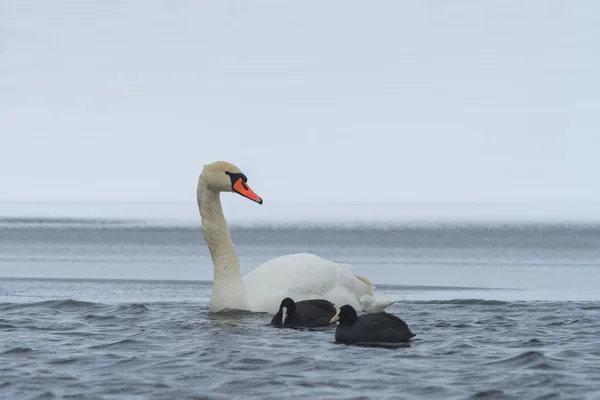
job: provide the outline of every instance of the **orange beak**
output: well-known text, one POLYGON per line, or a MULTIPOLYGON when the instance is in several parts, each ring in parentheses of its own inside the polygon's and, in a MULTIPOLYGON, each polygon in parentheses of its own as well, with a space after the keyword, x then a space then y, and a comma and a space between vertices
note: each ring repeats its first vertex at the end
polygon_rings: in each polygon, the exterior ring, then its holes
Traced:
POLYGON ((245 183, 241 177, 234 183, 233 187, 233 191, 247 198, 260 204, 262 204, 263 200, 248 186, 246 182, 245 183))

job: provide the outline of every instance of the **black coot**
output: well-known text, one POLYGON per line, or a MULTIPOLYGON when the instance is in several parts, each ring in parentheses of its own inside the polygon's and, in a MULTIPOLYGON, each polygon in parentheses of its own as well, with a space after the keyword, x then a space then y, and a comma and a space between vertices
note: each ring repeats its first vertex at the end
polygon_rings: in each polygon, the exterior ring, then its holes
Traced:
POLYGON ((279 310, 272 319, 271 325, 278 327, 291 328, 305 328, 324 327, 332 324, 331 320, 337 311, 333 303, 323 299, 313 299, 296 302, 288 297, 283 299, 280 305, 279 310))
POLYGON ((335 334, 335 341, 339 343, 362 345, 397 345, 409 342, 412 337, 416 336, 402 319, 386 312, 369 313, 358 316, 354 308, 349 305, 344 305, 338 309, 336 313, 330 322, 333 323, 339 321, 335 334))

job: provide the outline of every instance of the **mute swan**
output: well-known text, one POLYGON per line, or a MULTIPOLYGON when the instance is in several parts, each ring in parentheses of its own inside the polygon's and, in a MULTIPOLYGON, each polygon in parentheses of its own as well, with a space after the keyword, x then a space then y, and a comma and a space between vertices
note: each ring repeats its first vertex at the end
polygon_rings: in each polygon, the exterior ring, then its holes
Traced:
POLYGON ((203 235, 209 249, 214 268, 214 276, 210 307, 210 312, 218 312, 227 309, 233 309, 276 314, 282 298, 289 297, 299 300, 322 298, 339 305, 350 304, 355 308, 367 312, 377 312, 400 300, 373 297, 374 285, 367 279, 352 273, 348 265, 331 262, 314 254, 302 253, 280 256, 265 263, 242 277, 239 262, 223 212, 219 192, 234 192, 262 205, 262 199, 247 185, 247 178, 238 167, 228 162, 217 161, 204 166, 197 183, 197 200, 201 219, 203 235))

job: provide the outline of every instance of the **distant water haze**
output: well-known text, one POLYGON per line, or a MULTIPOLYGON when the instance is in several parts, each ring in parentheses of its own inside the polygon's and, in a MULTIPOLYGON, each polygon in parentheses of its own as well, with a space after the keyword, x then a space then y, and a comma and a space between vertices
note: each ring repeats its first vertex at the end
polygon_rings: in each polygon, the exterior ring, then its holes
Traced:
MULTIPOLYGON (((266 199, 264 205, 258 205, 234 194, 222 194, 222 200, 225 215, 230 225, 271 225, 275 224, 310 225, 354 225, 371 226, 460 223, 508 223, 512 224, 533 223, 560 223, 593 224, 600 223, 600 205, 593 203, 571 204, 530 204, 524 203, 506 204, 450 203, 394 203, 390 202, 370 203, 285 202, 266 199)), ((0 202, 0 218, 15 220, 21 218, 27 223, 38 218, 47 219, 97 219, 142 221, 152 225, 186 225, 200 227, 201 221, 195 197, 186 202, 0 202)))
MULTIPOLYGON (((305 252, 314 253, 332 261, 350 264, 356 273, 367 277, 385 292, 385 285, 403 285, 402 290, 409 299, 471 298, 502 300, 597 300, 600 296, 596 286, 600 276, 600 225, 530 224, 490 226, 467 225, 449 226, 396 226, 386 229, 372 225, 359 227, 323 226, 301 227, 297 225, 243 226, 231 226, 231 232, 240 260, 242 274, 246 274, 268 260, 286 254, 305 252), (422 288, 436 286, 434 291, 422 288)), ((0 277, 70 278, 95 279, 213 280, 213 264, 198 223, 188 226, 170 226, 143 221, 133 223, 116 220, 80 220, 4 218, 0 220, 0 277)))

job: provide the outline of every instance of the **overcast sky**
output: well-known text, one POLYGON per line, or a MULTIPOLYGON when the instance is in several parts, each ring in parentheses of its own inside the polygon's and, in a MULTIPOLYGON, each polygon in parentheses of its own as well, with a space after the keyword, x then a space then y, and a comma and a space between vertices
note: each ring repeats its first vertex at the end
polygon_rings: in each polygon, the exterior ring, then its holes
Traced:
POLYGON ((0 5, 0 200, 194 201, 196 182, 203 165, 219 159, 235 163, 249 176, 249 184, 268 201, 496 201, 565 202, 600 201, 600 40, 600 2, 595 0, 491 1, 293 1, 1 0, 0 5))

